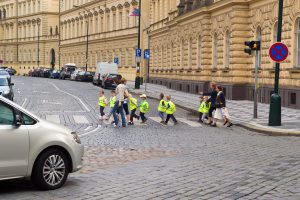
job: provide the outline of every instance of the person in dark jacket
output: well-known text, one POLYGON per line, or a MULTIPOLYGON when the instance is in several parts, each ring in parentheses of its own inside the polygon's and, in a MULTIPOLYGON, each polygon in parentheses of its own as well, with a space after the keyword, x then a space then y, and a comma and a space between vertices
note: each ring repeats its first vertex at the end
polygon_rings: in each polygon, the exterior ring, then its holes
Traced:
POLYGON ((216 101, 218 93, 216 89, 217 85, 215 82, 211 82, 210 85, 210 92, 206 93, 203 93, 203 96, 210 96, 209 100, 207 101, 211 103, 211 106, 209 112, 208 118, 208 122, 206 123, 211 124, 213 123, 213 112, 215 111, 216 107, 216 101))
POLYGON ((216 111, 215 111, 213 123, 212 122, 211 126, 216 127, 216 124, 218 120, 224 120, 224 127, 228 122, 228 127, 232 126, 233 124, 231 123, 229 117, 230 119, 229 113, 226 107, 226 102, 225 95, 224 95, 222 86, 218 85, 216 88, 217 94, 216 102, 215 103, 216 111))

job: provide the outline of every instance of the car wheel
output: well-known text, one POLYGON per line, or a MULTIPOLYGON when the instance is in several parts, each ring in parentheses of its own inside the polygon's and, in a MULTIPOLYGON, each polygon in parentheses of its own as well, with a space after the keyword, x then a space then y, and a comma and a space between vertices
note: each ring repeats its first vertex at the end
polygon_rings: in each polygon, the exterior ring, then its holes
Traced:
POLYGON ((66 154, 61 151, 57 149, 50 149, 43 153, 38 157, 38 159, 35 164, 32 174, 32 180, 35 185, 41 189, 46 190, 53 190, 61 187, 65 183, 68 176, 69 170, 68 160, 66 154))

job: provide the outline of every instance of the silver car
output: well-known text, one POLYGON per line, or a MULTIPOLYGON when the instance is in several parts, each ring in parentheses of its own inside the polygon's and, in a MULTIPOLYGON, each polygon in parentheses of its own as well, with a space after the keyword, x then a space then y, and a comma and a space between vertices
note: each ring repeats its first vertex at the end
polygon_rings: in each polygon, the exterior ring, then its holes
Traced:
POLYGON ((14 97, 13 87, 12 87, 14 84, 10 82, 10 80, 5 76, 1 76, 0 74, 0 96, 6 97, 7 98, 11 100, 12 102, 14 97))
POLYGON ((16 104, 5 98, 0 96, 0 180, 4 180, 22 178, 30 178, 36 186, 42 189, 49 190, 60 188, 65 182, 69 173, 75 172, 82 168, 82 160, 84 152, 84 148, 78 135, 66 128, 43 120, 32 114, 16 104))

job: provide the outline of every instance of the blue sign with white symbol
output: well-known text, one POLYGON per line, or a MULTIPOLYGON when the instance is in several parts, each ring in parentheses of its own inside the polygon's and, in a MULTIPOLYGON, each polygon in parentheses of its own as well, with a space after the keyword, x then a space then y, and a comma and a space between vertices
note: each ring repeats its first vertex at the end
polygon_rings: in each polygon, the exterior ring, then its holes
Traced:
POLYGON ((114 62, 115 64, 119 64, 119 58, 115 57, 117 58, 114 58, 114 62))
POLYGON ((148 49, 144 50, 144 58, 145 60, 149 60, 150 58, 150 51, 151 50, 148 49))
POLYGON ((285 44, 278 42, 276 43, 274 43, 269 50, 269 55, 272 60, 276 62, 283 62, 288 56, 288 48, 285 44))
POLYGON ((137 48, 136 51, 136 57, 141 57, 142 52, 140 48, 137 48))

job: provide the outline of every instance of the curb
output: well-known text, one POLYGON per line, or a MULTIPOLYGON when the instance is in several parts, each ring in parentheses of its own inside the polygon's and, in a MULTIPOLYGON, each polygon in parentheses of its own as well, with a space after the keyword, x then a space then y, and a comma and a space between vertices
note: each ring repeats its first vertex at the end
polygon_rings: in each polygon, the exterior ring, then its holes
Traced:
MULTIPOLYGON (((300 130, 292 129, 286 129, 274 128, 261 125, 255 123, 247 122, 234 122, 233 120, 233 124, 239 127, 241 127, 251 131, 253 131, 265 134, 271 136, 295 136, 300 137, 300 130)), ((181 105, 176 105, 176 106, 194 114, 198 114, 198 111, 181 105)), ((132 93, 136 95, 141 95, 142 93, 134 91, 134 89, 130 88, 132 89, 131 92, 132 93)), ((159 98, 151 96, 148 96, 149 99, 159 100, 159 98)))

